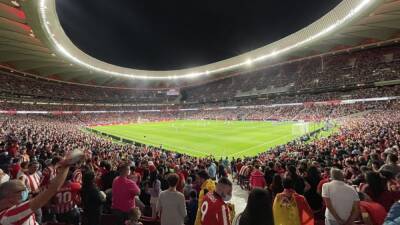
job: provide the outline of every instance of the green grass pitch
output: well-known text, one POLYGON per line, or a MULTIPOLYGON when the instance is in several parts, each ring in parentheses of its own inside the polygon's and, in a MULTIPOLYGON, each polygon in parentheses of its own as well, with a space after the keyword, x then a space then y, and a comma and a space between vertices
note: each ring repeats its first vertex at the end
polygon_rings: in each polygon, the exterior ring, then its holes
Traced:
MULTIPOLYGON (((220 121, 198 120, 175 120, 177 121, 157 122, 152 122, 124 125, 97 126, 92 129, 123 138, 158 147, 162 144, 163 148, 174 151, 188 154, 189 155, 201 157, 212 155, 215 157, 234 157, 253 156, 265 151, 272 147, 284 144, 296 138, 293 126, 297 122, 275 122, 253 121, 220 121)), ((320 128, 322 124, 308 124, 309 131, 320 128)))

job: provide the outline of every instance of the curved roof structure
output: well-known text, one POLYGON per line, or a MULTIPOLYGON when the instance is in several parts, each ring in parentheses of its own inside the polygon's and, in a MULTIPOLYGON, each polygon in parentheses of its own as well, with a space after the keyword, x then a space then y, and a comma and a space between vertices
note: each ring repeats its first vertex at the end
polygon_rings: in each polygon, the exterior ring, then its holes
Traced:
POLYGON ((400 0, 344 0, 334 9, 318 20, 301 30, 273 43, 238 56, 214 63, 189 69, 169 71, 145 71, 121 67, 109 64, 96 59, 84 53, 71 42, 61 27, 55 8, 55 0, 38 0, 34 1, 16 0, 0 0, 0 62, 5 68, 47 79, 90 85, 124 88, 165 88, 185 86, 216 79, 245 71, 254 68, 280 63, 291 59, 316 56, 338 50, 348 49, 367 44, 373 44, 398 41, 400 28, 400 0))

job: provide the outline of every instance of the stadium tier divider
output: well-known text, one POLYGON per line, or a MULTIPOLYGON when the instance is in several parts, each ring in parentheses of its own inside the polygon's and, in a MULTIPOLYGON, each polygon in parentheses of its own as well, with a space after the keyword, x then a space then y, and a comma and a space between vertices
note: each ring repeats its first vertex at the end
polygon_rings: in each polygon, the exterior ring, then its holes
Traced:
POLYGON ((144 145, 144 144, 131 140, 122 138, 117 136, 113 135, 98 131, 98 130, 93 129, 89 127, 84 128, 88 131, 98 135, 104 136, 110 138, 111 138, 116 141, 122 142, 128 144, 132 144, 136 146, 140 146, 144 145))

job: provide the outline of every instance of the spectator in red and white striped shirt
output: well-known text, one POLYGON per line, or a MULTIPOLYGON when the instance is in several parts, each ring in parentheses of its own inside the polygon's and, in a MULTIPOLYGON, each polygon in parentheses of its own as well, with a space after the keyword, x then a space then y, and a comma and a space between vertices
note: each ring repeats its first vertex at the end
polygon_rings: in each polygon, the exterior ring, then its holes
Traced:
POLYGON ((0 224, 5 225, 36 225, 38 224, 35 220, 34 212, 42 207, 56 194, 58 189, 62 186, 67 175, 69 170, 69 165, 72 159, 66 159, 59 164, 58 171, 57 175, 47 189, 41 192, 35 197, 27 201, 28 197, 28 192, 25 187, 24 183, 19 180, 12 180, 7 182, 0 185, 0 224))
MULTIPOLYGON (((30 206, 30 201, 26 201, 18 204, 16 202, 15 205, 7 209, 2 210, 0 213, 0 223, 5 225, 10 224, 33 225, 37 224, 35 219, 34 212, 30 206)), ((16 198, 11 200, 17 202, 24 201, 28 196, 28 192, 25 187, 23 183, 19 180, 12 180, 2 185, 1 191, 4 189, 8 189, 13 190, 12 195, 16 198)), ((9 200, 12 197, 8 197, 9 200)), ((3 196, 0 197, 3 198, 3 196)))
POLYGON ((69 173, 67 178, 62 187, 58 190, 57 194, 53 197, 52 204, 52 210, 55 214, 58 222, 63 223, 77 225, 79 224, 79 213, 76 207, 80 200, 79 193, 81 189, 81 184, 72 181, 72 173, 69 173))
POLYGON ((81 171, 80 166, 78 166, 74 171, 72 177, 73 175, 72 181, 77 183, 82 184, 82 169, 81 171))
POLYGON ((40 186, 46 188, 49 183, 56 175, 56 167, 57 163, 61 160, 61 157, 57 156, 55 156, 51 161, 50 165, 49 165, 43 170, 41 183, 40 186))
POLYGON ((39 163, 35 161, 29 163, 28 170, 23 176, 23 180, 25 184, 25 185, 30 193, 30 194, 35 195, 40 191, 40 184, 41 178, 37 171, 38 171, 39 165, 39 163))
MULTIPOLYGON (((38 194, 40 191, 40 182, 41 178, 37 172, 39 167, 39 163, 35 161, 33 161, 29 163, 28 170, 22 175, 22 179, 28 191, 30 196, 34 196, 38 194)), ((42 219, 42 211, 43 210, 39 209, 35 211, 36 222, 41 223, 42 219)))

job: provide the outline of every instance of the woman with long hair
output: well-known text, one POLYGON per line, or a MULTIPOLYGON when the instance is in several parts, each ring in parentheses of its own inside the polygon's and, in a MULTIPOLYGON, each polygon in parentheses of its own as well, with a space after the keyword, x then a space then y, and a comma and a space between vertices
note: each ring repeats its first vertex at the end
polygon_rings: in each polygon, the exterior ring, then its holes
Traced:
POLYGON ((375 172, 368 172, 366 175, 366 180, 367 184, 365 185, 361 191, 362 192, 367 194, 372 200, 381 204, 388 212, 391 206, 391 205, 395 203, 396 201, 400 199, 400 192, 396 191, 388 191, 386 181, 384 178, 382 178, 380 174, 375 172))
POLYGON ((161 182, 159 178, 158 172, 159 171, 155 170, 151 172, 150 171, 150 176, 149 185, 148 194, 150 194, 150 203, 152 210, 152 219, 156 219, 157 215, 156 214, 156 208, 160 193, 161 193, 161 182))
POLYGON ((235 225, 274 225, 273 219, 272 208, 272 201, 271 194, 266 190, 258 188, 254 188, 249 195, 247 204, 245 210, 234 219, 232 224, 235 225))
POLYGON ((307 200, 307 201, 310 205, 310 207, 314 210, 318 210, 322 209, 322 204, 323 200, 320 194, 318 194, 317 189, 318 185, 322 179, 321 174, 317 167, 311 165, 308 169, 306 179, 305 177, 306 182, 310 185, 310 189, 305 192, 304 196, 307 200))
POLYGON ((103 205, 106 199, 105 194, 99 190, 95 183, 95 175, 93 171, 87 170, 83 175, 82 184, 81 195, 84 214, 87 220, 87 224, 101 224, 100 221, 103 205))
POLYGON ((273 178, 272 182, 269 188, 271 192, 273 198, 278 194, 282 192, 284 190, 282 180, 282 178, 279 174, 275 174, 273 178))
POLYGON ((274 220, 277 225, 315 225, 314 217, 313 213, 305 198, 294 190, 294 183, 291 177, 286 177, 283 181, 284 191, 276 196, 274 200, 273 207, 273 214, 274 220))
POLYGON ((366 179, 367 185, 365 190, 369 196, 373 199, 377 199, 385 190, 385 184, 379 173, 373 172, 370 172, 366 173, 366 179))
POLYGON ((304 179, 300 176, 298 175, 296 167, 292 165, 289 165, 287 168, 287 176, 291 178, 293 182, 294 187, 293 187, 296 192, 301 195, 304 195, 305 190, 306 186, 304 179))

